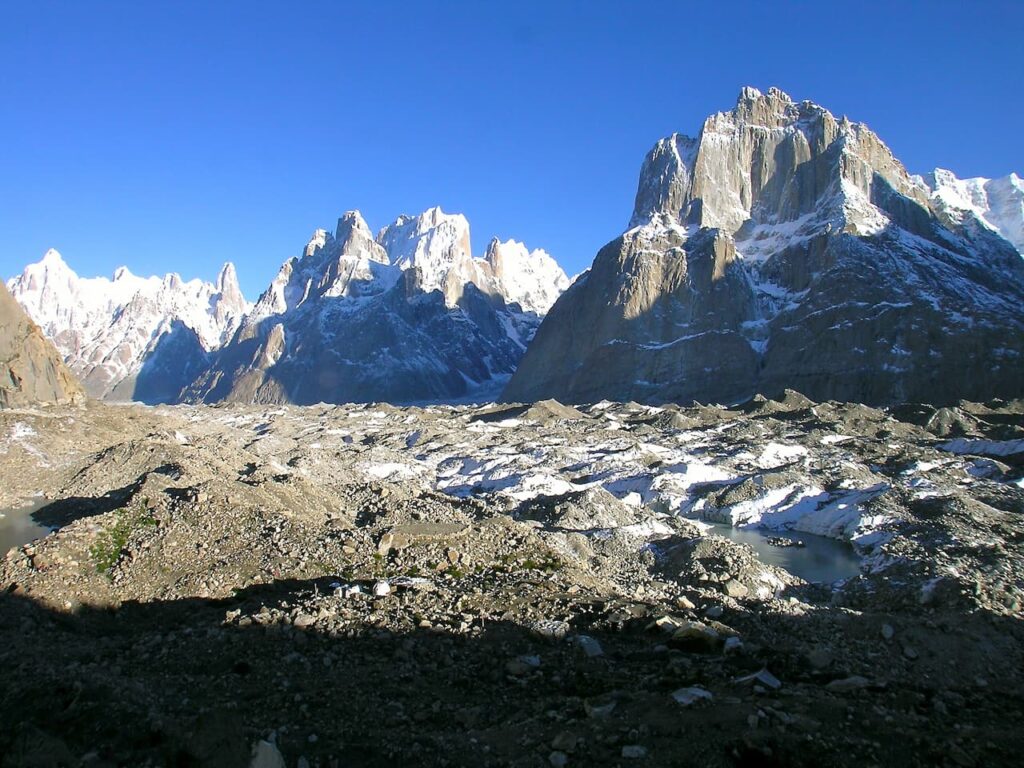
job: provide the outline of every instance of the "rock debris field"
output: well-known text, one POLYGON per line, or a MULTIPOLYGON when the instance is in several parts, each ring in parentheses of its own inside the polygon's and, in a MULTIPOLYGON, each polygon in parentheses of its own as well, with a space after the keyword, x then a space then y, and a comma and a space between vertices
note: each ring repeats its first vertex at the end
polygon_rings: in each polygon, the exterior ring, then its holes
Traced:
POLYGON ((559 404, 399 408, 384 405, 165 407, 87 405, 0 411, 0 507, 9 516, 34 500, 33 522, 55 530, 0 557, 0 764, 7 766, 455 766, 1012 765, 1024 749, 1024 613, 1024 405, 1020 401, 881 409, 787 396, 728 409, 603 403, 577 409, 559 404), (859 575, 832 583, 808 583, 714 532, 711 523, 758 528, 780 548, 794 531, 846 542, 862 560, 859 575))

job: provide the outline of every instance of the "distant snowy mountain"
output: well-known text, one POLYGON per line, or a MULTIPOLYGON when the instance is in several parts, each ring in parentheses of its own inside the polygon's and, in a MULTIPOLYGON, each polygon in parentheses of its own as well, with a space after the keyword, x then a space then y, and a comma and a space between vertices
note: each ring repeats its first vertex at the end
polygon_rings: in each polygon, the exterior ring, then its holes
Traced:
POLYGON ((146 402, 175 402, 180 391, 205 366, 207 354, 231 337, 250 307, 240 291, 234 266, 226 263, 214 284, 198 280, 184 281, 176 274, 145 278, 132 275, 126 267, 119 268, 111 278, 80 278, 52 248, 39 262, 27 266, 21 274, 6 283, 13 296, 56 345, 64 360, 93 397, 114 400, 140 400, 146 402))
POLYGON ((502 242, 495 238, 489 243, 483 260, 489 267, 491 281, 488 285, 510 303, 517 303, 526 311, 542 316, 546 314, 557 299, 569 286, 571 281, 557 263, 546 251, 538 249, 531 251, 522 243, 510 239, 502 242))
POLYGON ((977 178, 959 179, 950 171, 936 168, 935 171, 923 177, 916 177, 928 190, 933 205, 951 224, 962 225, 966 215, 972 214, 1011 243, 1024 256, 1024 181, 1015 173, 996 179, 977 178))
POLYGON ((294 403, 384 401, 399 403, 485 399, 496 397, 513 372, 547 309, 570 281, 545 251, 529 251, 520 243, 492 241, 483 259, 472 256, 468 221, 434 207, 417 216, 402 216, 374 236, 359 212, 350 210, 340 218, 334 233, 317 229, 300 257, 287 260, 230 342, 212 357, 210 367, 184 392, 187 399, 294 403))
POLYGON ((928 181, 912 177, 873 131, 808 101, 795 102, 781 90, 744 88, 732 110, 708 117, 696 139, 676 134, 660 140, 643 161, 630 228, 599 251, 589 272, 579 277, 552 307, 503 396, 520 402, 554 397, 566 403, 609 400, 737 402, 758 393, 776 395, 791 387, 818 401, 831 399, 880 404, 911 400, 937 403, 1024 396, 1024 261, 1011 244, 1021 247, 1021 179, 960 181, 940 170, 928 181))

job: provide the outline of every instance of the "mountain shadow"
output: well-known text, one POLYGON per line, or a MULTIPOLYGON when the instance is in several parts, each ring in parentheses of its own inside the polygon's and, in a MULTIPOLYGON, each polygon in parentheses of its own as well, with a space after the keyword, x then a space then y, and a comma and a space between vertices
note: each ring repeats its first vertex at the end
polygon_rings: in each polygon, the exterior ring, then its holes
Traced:
POLYGON ((126 381, 133 389, 127 398, 149 405, 179 403, 180 394, 208 365, 210 357, 195 331, 179 320, 171 322, 170 330, 160 336, 152 350, 146 355, 134 382, 126 381))
POLYGON ((5 669, 0 694, 0 765, 67 765, 247 766, 252 743, 274 737, 288 765, 539 765, 555 751, 589 765, 619 765, 623 754, 638 752, 652 765, 905 765, 981 759, 987 765, 1013 765, 1024 744, 1024 703, 1020 691, 1022 634, 1019 620, 992 615, 965 615, 949 607, 920 616, 844 610, 826 605, 806 615, 730 610, 721 618, 743 637, 744 651, 730 654, 668 641, 652 624, 665 607, 614 598, 577 598, 569 615, 571 636, 558 642, 542 639, 514 621, 478 614, 461 630, 456 626, 417 627, 413 597, 400 593, 377 599, 333 597, 333 579, 281 580, 236 590, 233 598, 127 602, 111 608, 49 608, 10 584, 0 596, 0 655, 5 669), (696 686, 714 697, 699 705, 680 705, 672 694, 696 686), (879 634, 886 621, 899 627, 898 641, 886 643, 879 634), (591 656, 572 637, 585 634, 603 650, 591 656), (771 685, 749 680, 767 668, 771 685), (346 623, 353 610, 367 620, 346 623), (870 678, 850 678, 868 667, 870 678), (802 654, 817 648, 813 664, 802 654))

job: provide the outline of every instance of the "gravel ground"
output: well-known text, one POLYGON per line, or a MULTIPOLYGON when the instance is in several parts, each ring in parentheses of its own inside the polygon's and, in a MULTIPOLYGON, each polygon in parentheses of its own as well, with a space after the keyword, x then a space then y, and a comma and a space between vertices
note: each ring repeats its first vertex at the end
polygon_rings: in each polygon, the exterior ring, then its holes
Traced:
POLYGON ((0 412, 0 509, 46 494, 33 519, 57 531, 8 553, 0 565, 0 764, 13 766, 710 765, 1012 765, 1023 747, 1022 664, 1024 412, 1020 402, 878 410, 850 404, 813 404, 792 392, 780 401, 756 400, 732 410, 603 403, 579 410, 551 402, 525 406, 397 408, 386 406, 155 408, 99 405, 0 412), (758 560, 753 549, 709 533, 704 519, 821 534, 850 543, 864 559, 860 576, 836 584, 810 584, 758 560))

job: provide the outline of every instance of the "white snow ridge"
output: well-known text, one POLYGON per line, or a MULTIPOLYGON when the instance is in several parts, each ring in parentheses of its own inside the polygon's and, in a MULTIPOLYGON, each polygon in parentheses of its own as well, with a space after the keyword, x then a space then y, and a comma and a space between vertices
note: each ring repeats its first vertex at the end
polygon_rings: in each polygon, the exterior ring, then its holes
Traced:
POLYGON ((185 281, 177 274, 146 278, 133 275, 126 266, 118 268, 112 277, 81 278, 69 267, 57 251, 50 248, 39 262, 30 265, 6 284, 13 295, 52 340, 67 363, 93 397, 112 399, 132 399, 135 381, 145 362, 163 338, 176 329, 189 328, 201 350, 210 351, 228 340, 251 307, 240 292, 234 265, 224 264, 215 283, 193 280, 185 281))
POLYGON ((950 170, 938 169, 924 177, 916 177, 928 190, 935 207, 944 212, 956 223, 962 223, 966 215, 970 214, 1007 240, 1024 256, 1024 181, 1015 173, 997 179, 977 178, 959 179, 950 170))

